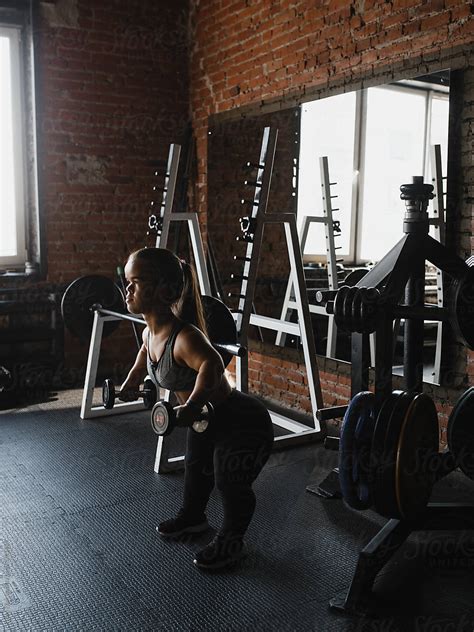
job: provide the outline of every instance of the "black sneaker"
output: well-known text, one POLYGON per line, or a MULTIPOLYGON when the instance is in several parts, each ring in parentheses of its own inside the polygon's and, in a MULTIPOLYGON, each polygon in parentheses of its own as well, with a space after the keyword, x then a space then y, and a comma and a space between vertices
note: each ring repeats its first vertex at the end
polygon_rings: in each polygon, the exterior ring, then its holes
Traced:
POLYGON ((184 534, 197 534, 206 531, 209 527, 208 521, 204 515, 197 521, 195 519, 191 520, 180 510, 176 518, 170 519, 160 523, 156 528, 156 530, 161 536, 165 537, 176 538, 184 534))
POLYGON ((217 535, 206 547, 197 553, 194 560, 194 564, 199 568, 205 570, 210 570, 221 569, 236 563, 245 556, 245 546, 241 537, 232 536, 234 537, 217 535))

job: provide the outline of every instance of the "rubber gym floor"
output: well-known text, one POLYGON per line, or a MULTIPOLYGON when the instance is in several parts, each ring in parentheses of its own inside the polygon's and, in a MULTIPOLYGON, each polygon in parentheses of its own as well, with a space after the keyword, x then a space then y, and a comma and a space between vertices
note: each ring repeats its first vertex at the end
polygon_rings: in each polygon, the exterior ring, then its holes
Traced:
MULTIPOLYGON (((317 443, 274 453, 254 486, 259 503, 247 537, 248 556, 239 567, 214 574, 199 572, 192 563, 193 554, 213 536, 212 531, 195 539, 166 542, 155 533, 155 525, 179 509, 184 474, 156 475, 153 470, 156 443, 146 411, 85 421, 79 419, 80 390, 63 391, 47 401, 0 413, 1 534, 0 539, 0 632, 61 630, 254 631, 418 631, 455 632, 474 629, 474 532, 414 533, 380 574, 374 589, 380 609, 371 617, 349 617, 329 609, 328 600, 350 584, 360 550, 386 521, 372 511, 358 512, 348 509, 341 500, 325 500, 304 490, 308 484, 322 481, 338 458, 317 443)), ((472 501, 473 482, 456 472, 436 486, 435 500, 472 501)), ((219 497, 213 493, 208 510, 209 522, 216 528, 222 519, 219 497)))

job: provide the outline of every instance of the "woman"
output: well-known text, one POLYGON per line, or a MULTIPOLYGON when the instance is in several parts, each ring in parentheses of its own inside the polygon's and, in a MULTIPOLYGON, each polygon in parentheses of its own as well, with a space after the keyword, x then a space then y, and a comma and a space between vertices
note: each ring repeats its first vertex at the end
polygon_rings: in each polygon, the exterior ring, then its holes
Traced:
POLYGON ((196 277, 192 268, 166 249, 146 248, 130 254, 125 268, 127 309, 132 313, 143 315, 147 325, 143 333, 143 343, 134 364, 121 388, 121 396, 126 398, 126 391, 137 389, 146 370, 158 386, 174 392, 179 403, 175 409, 178 425, 189 426, 199 418, 202 406, 209 401, 215 410, 213 424, 202 434, 188 428, 187 438, 183 505, 176 517, 161 523, 156 529, 164 537, 177 537, 183 534, 201 533, 209 528, 205 511, 212 490, 215 484, 222 497, 224 516, 223 524, 212 542, 195 556, 194 562, 200 569, 218 569, 238 561, 243 555, 243 538, 254 513, 256 501, 252 485, 268 458, 273 445, 273 429, 270 416, 265 407, 253 397, 232 389, 226 377, 222 358, 209 342, 196 277))

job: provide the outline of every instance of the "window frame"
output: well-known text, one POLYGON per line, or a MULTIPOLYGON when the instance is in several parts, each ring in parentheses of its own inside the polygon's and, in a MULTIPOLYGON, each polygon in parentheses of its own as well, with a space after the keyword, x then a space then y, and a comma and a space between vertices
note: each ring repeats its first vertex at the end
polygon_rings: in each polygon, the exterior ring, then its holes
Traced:
MULTIPOLYGON (((337 255, 347 266, 364 266, 373 261, 360 257, 364 195, 363 185, 365 172, 365 166, 367 119, 367 99, 368 91, 374 88, 400 91, 423 92, 425 96, 425 107, 423 161, 423 174, 425 181, 427 181, 429 170, 430 137, 432 104, 434 98, 449 98, 449 87, 417 80, 402 80, 395 83, 376 86, 359 90, 356 94, 355 117, 355 130, 353 152, 353 173, 351 213, 349 244, 349 254, 337 255)), ((308 254, 304 253, 304 262, 324 263, 326 259, 326 254, 308 254)))
POLYGON ((24 81, 25 83, 23 41, 23 29, 20 25, 0 23, 0 37, 8 37, 10 44, 10 71, 11 83, 13 152, 14 170, 15 209, 16 229, 16 255, 0 255, 0 268, 16 268, 25 264, 28 258, 27 245, 28 206, 28 180, 26 164, 26 138, 24 122, 26 115, 24 81))

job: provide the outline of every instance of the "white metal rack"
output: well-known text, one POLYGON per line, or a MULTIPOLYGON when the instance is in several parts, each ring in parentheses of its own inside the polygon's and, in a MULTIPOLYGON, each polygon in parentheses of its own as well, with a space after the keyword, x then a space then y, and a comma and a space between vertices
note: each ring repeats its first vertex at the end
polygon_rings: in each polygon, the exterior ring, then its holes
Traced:
MULTIPOLYGON (((247 243, 246 254, 240 259, 244 261, 238 307, 234 315, 236 321, 240 344, 248 348, 248 337, 250 324, 265 329, 299 335, 302 342, 310 397, 313 415, 313 422, 312 426, 299 423, 284 415, 270 411, 274 424, 291 432, 275 439, 282 446, 297 441, 306 440, 314 437, 321 432, 317 412, 322 406, 322 396, 312 327, 304 276, 302 255, 294 213, 267 213, 267 207, 278 132, 275 128, 266 127, 263 134, 259 162, 255 165, 256 177, 253 200, 249 201, 251 211, 248 217, 240 221, 244 229, 244 239, 247 243), (264 227, 268 224, 283 224, 290 267, 291 280, 295 297, 295 307, 298 317, 298 323, 292 323, 260 315, 252 312, 264 227)), ((237 389, 248 392, 248 356, 242 358, 236 357, 236 373, 237 389)))
MULTIPOLYGON (((325 232, 326 246, 326 259, 328 283, 328 289, 333 290, 338 290, 337 266, 335 238, 340 232, 339 224, 333 221, 333 211, 338 210, 333 208, 332 201, 336 196, 331 194, 331 188, 335 183, 330 183, 328 159, 325 155, 319 158, 321 181, 323 212, 322 216, 308 215, 303 217, 299 236, 301 253, 304 254, 309 231, 311 224, 323 224, 325 232)), ((311 313, 322 315, 328 318, 328 326, 326 352, 326 356, 335 357, 336 351, 337 329, 333 315, 328 315, 324 307, 309 303, 309 309, 311 313)), ((293 310, 297 309, 297 304, 293 297, 293 282, 290 275, 285 294, 280 320, 288 322, 293 310)), ((282 330, 277 333, 276 344, 282 347, 285 343, 287 333, 282 330)))

